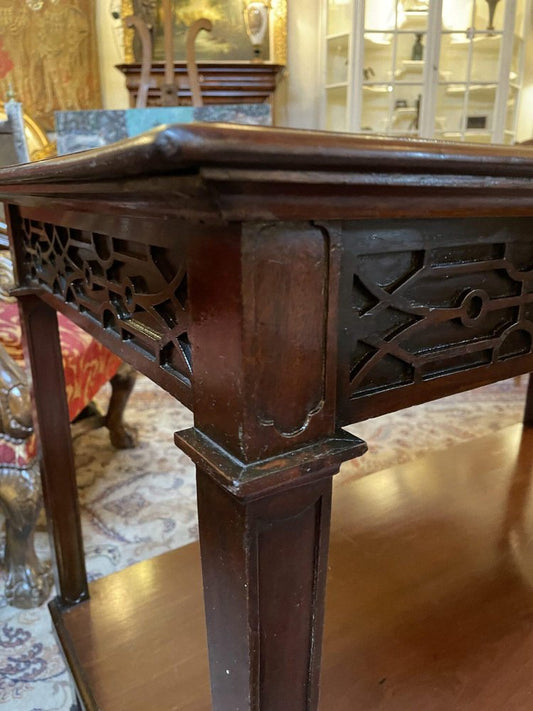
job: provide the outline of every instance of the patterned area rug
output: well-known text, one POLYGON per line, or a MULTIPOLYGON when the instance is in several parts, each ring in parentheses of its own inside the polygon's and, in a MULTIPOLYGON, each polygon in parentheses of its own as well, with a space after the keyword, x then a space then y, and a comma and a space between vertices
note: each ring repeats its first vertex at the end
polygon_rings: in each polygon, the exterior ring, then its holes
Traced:
MULTIPOLYGON (((75 442, 88 573, 94 579, 195 540, 197 536, 194 470, 190 461, 173 444, 173 431, 192 425, 190 413, 146 379, 140 376, 128 409, 128 421, 138 429, 140 444, 135 450, 116 451, 110 446, 106 431, 98 430, 85 435, 75 442)), ((428 450, 445 449, 454 443, 482 436, 521 420, 527 378, 503 382, 382 417, 348 428, 369 442, 369 451, 364 457, 344 464, 339 477, 359 478, 375 471, 416 458, 428 450)), ((72 702, 69 681, 52 634, 47 607, 23 611, 8 606, 2 595, 5 581, 0 567, 0 703, 8 711, 68 711, 72 702)), ((43 559, 49 556, 45 532, 39 531, 37 538, 38 552, 43 559)), ((104 407, 109 393, 99 395, 104 407)))

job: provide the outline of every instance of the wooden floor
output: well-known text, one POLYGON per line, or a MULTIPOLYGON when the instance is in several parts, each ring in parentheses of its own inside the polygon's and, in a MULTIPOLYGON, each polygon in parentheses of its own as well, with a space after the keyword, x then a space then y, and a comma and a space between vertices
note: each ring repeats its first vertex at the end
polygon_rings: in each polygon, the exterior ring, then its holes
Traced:
MULTIPOLYGON (((533 431, 514 426, 493 435, 355 481, 340 474, 336 481, 327 604, 321 711, 526 711, 533 708, 533 513, 530 475, 533 458, 533 431)), ((80 605, 65 616, 65 624, 83 660, 97 700, 104 711, 166 710, 203 711, 210 710, 197 546, 190 546, 93 583, 91 605, 80 605), (173 609, 161 614, 170 597, 161 584, 172 582, 173 609)))

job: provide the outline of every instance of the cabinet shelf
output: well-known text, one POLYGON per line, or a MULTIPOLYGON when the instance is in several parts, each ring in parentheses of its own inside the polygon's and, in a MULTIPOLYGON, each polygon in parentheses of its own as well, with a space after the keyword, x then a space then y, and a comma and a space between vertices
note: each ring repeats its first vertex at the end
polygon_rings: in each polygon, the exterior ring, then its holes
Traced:
POLYGON ((475 130, 467 129, 463 132, 459 131, 443 131, 438 133, 446 140, 456 141, 461 140, 478 139, 477 142, 482 138, 484 142, 491 143, 492 133, 490 130, 475 130))
POLYGON ((409 73, 415 73, 422 74, 424 70, 425 62, 422 60, 402 60, 402 68, 397 70, 395 74, 396 77, 409 73))
POLYGON ((497 84, 493 83, 488 84, 471 84, 470 86, 464 85, 457 85, 451 84, 446 87, 446 94, 450 96, 463 96, 468 88, 470 95, 475 97, 478 100, 493 101, 494 99, 497 88, 497 84))
POLYGON ((340 82, 336 83, 327 84, 325 87, 326 91, 341 89, 346 89, 348 85, 347 82, 340 82))
POLYGON ((472 39, 468 38, 465 33, 449 32, 444 31, 442 35, 447 35, 451 37, 450 44, 456 47, 464 46, 467 50, 471 40, 477 49, 478 50, 499 50, 503 33, 499 32, 492 34, 487 33, 474 36, 472 39))
POLYGON ((328 34, 326 37, 326 41, 328 42, 336 40, 343 39, 349 40, 350 36, 350 32, 341 32, 343 33, 328 34))
POLYGON ((365 84, 363 87, 363 92, 371 94, 389 94, 392 92, 392 88, 390 84, 386 85, 369 85, 365 84))
MULTIPOLYGON (((395 75, 394 75, 397 80, 409 74, 416 74, 423 75, 425 63, 423 60, 402 60, 402 67, 396 70, 395 75)), ((452 71, 439 71, 439 81, 448 81, 452 75, 452 71)))
POLYGON ((365 33, 364 38, 364 43, 365 49, 374 49, 378 50, 381 48, 390 46, 392 41, 392 32, 389 38, 389 33, 379 32, 374 33, 365 33))

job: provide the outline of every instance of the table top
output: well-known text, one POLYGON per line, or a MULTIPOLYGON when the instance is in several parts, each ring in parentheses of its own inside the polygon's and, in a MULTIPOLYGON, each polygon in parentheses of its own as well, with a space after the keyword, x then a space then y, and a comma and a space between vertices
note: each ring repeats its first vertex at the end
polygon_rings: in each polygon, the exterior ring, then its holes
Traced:
POLYGON ((346 217, 429 214, 469 214, 473 207, 487 214, 524 214, 532 197, 533 151, 527 147, 488 146, 262 127, 215 124, 188 124, 161 127, 140 136, 99 149, 0 170, 0 195, 5 199, 19 194, 89 197, 93 190, 101 189, 106 201, 116 200, 120 194, 123 206, 142 189, 148 196, 166 192, 168 213, 178 213, 183 206, 171 199, 172 188, 187 192, 198 193, 198 183, 191 179, 196 177, 222 200, 205 200, 202 208, 227 219, 346 217), (331 194, 337 195, 335 205, 330 204, 331 194), (406 203, 406 195, 414 196, 416 200, 406 203))

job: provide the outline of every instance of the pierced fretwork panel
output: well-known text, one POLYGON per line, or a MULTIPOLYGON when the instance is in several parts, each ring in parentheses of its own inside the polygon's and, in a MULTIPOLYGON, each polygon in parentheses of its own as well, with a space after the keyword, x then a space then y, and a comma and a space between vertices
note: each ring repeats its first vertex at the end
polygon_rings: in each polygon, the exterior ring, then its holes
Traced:
POLYGON ((426 384, 442 378, 456 377, 458 391, 469 383, 458 381, 461 372, 471 379, 471 385, 491 379, 487 374, 488 368, 512 362, 509 373, 533 368, 533 218, 515 218, 511 220, 464 219, 348 223, 343 226, 344 255, 341 292, 344 307, 341 314, 340 333, 341 360, 345 371, 340 378, 341 400, 348 401, 356 408, 358 400, 365 416, 376 414, 382 407, 372 408, 367 414, 365 401, 376 400, 386 392, 389 410, 392 400, 398 399, 398 407, 432 397, 426 384), (416 389, 418 395, 405 397, 405 388, 416 389))
POLYGON ((192 367, 189 337, 189 319, 185 240, 176 235, 171 248, 122 239, 116 236, 51 224, 33 219, 23 218, 21 224, 25 247, 28 283, 42 285, 71 306, 113 332, 126 343, 148 355, 155 362, 186 385, 190 385, 192 367))

